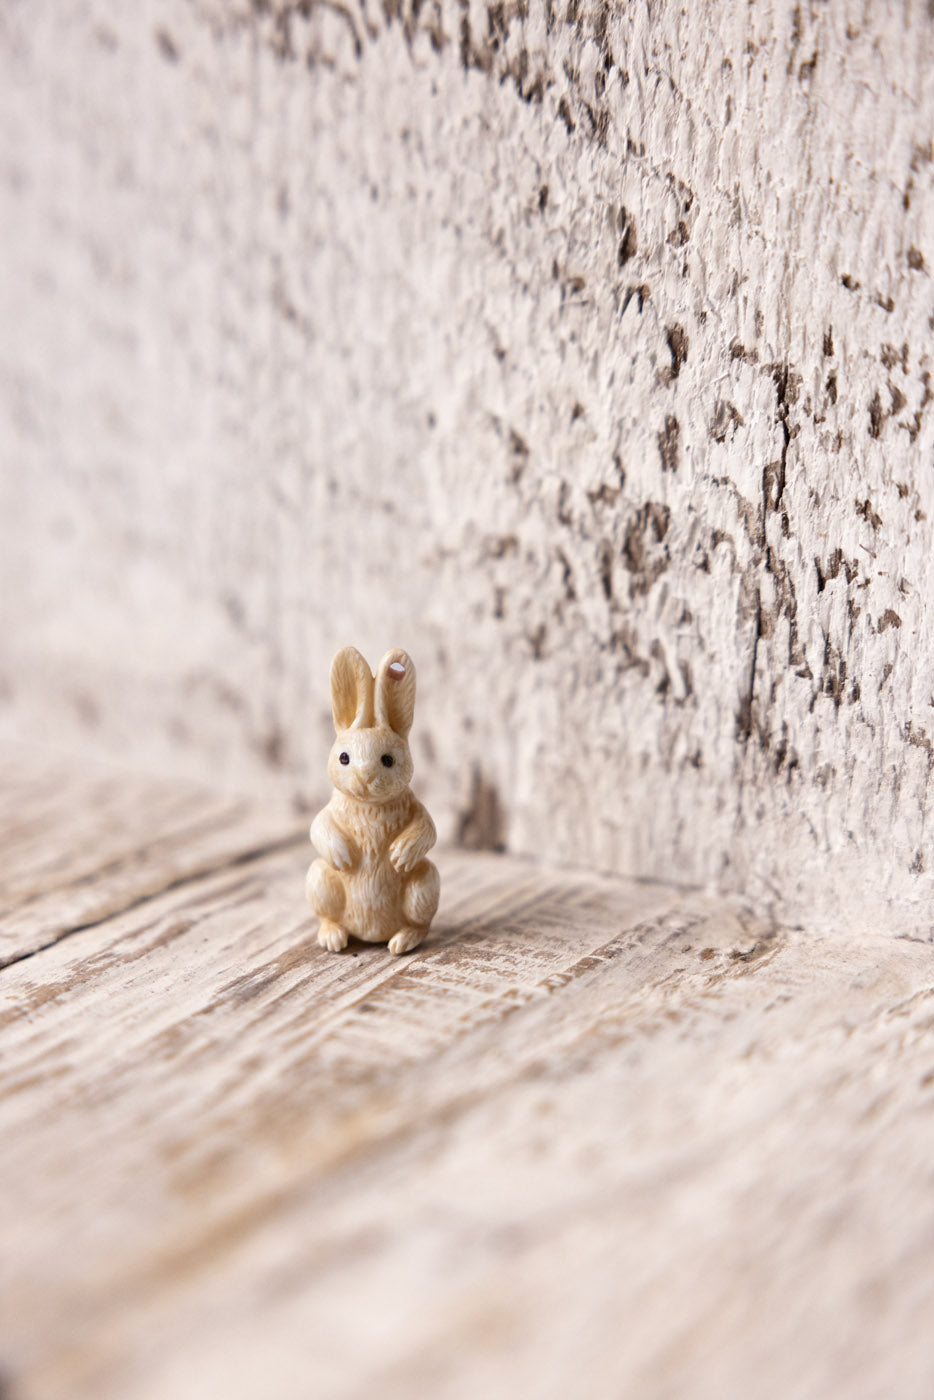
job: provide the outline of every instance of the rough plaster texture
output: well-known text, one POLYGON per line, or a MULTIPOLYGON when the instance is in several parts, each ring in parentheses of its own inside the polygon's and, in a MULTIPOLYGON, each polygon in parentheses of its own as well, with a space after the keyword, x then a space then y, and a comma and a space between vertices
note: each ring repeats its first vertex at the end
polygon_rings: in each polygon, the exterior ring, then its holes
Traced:
POLYGON ((4 727, 245 786, 282 784, 310 801, 324 790, 328 660, 345 641, 370 654, 405 645, 420 667, 416 784, 448 837, 641 875, 742 886, 774 902, 782 917, 926 933, 934 922, 929 786, 934 750, 932 314, 934 310, 934 23, 923 6, 556 4, 177 0, 159 5, 34 1, 4 6, 0 20, 2 151, 0 647, 4 727))

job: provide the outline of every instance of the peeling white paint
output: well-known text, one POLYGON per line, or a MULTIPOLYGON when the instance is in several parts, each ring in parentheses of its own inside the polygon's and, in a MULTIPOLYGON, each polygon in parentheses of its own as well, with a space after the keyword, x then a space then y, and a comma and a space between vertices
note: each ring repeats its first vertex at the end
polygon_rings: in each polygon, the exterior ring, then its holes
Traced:
POLYGON ((934 750, 932 329, 934 76, 932 22, 923 7, 759 5, 715 15, 702 9, 474 4, 351 10, 270 5, 76 3, 64 15, 47 1, 4 16, 0 34, 4 262, 0 278, 0 392, 4 470, 0 478, 0 650, 4 727, 242 786, 288 785, 314 805, 327 746, 327 666, 338 645, 406 646, 419 666, 424 751, 416 753, 419 789, 455 833, 479 790, 513 850, 636 874, 741 886, 775 903, 782 918, 928 932, 934 857, 926 812, 934 750))

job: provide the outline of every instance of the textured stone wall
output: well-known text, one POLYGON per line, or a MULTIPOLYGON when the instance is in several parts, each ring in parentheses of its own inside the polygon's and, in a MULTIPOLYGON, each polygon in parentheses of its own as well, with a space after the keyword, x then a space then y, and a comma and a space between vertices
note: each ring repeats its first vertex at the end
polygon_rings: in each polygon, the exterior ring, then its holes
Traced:
POLYGON ((418 782, 448 837, 638 874, 745 887, 787 917, 927 933, 934 924, 934 843, 927 814, 934 747, 933 635, 934 412, 934 22, 923 5, 636 5, 198 0, 143 4, 21 2, 0 11, 0 220, 0 684, 2 727, 244 787, 280 786, 312 802, 323 791, 329 655, 350 640, 374 661, 389 644, 409 647, 419 668, 418 782))

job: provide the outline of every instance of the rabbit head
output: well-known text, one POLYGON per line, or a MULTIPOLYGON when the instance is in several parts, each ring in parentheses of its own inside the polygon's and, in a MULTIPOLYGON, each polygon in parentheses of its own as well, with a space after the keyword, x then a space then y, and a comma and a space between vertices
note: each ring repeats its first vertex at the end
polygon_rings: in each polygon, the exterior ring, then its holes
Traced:
POLYGON ((380 805, 401 796, 411 781, 413 764, 407 741, 414 713, 415 691, 415 669, 407 653, 399 648, 388 651, 380 662, 375 680, 364 658, 354 647, 345 647, 335 656, 330 673, 331 698, 336 738, 329 757, 328 774, 335 788, 354 800, 380 805))

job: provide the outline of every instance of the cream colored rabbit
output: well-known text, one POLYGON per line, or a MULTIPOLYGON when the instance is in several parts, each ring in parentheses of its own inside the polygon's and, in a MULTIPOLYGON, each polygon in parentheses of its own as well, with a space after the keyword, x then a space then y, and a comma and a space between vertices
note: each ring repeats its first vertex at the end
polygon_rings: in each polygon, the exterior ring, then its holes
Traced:
POLYGON ((407 741, 415 708, 415 670, 405 650, 391 650, 382 658, 375 680, 363 656, 351 646, 336 654, 329 674, 336 739, 329 757, 328 774, 336 790, 326 808, 317 815, 310 828, 310 839, 321 857, 308 868, 305 896, 320 921, 318 943, 334 953, 345 948, 350 934, 369 942, 388 942, 390 953, 401 954, 414 948, 425 938, 439 902, 440 880, 436 867, 424 857, 436 841, 435 824, 410 790, 413 765, 407 741))

